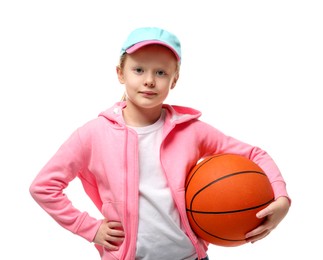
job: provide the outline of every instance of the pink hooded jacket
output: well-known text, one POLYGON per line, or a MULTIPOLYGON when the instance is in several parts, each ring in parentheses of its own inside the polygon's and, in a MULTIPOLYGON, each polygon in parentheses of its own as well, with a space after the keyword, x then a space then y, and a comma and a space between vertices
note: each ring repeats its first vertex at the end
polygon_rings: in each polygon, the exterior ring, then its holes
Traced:
MULTIPOLYGON (((30 186, 30 193, 39 205, 61 225, 68 230, 92 242, 102 221, 92 217, 86 212, 82 212, 74 207, 63 191, 72 180, 76 177, 80 178, 85 191, 107 220, 118 221, 122 223, 126 236, 118 251, 110 251, 100 246, 96 245, 102 260, 118 259, 135 260, 137 230, 138 226, 138 143, 137 134, 132 130, 126 127, 122 115, 122 109, 126 106, 126 102, 118 102, 114 106, 102 113, 95 119, 87 123, 75 131, 41 170, 30 186)), ((278 168, 272 159, 265 151, 237 140, 224 134, 213 127, 199 120, 201 112, 190 108, 177 106, 163 105, 166 112, 166 118, 163 133, 163 139, 160 151, 160 159, 184 228, 196 249, 199 258, 205 257, 208 244, 200 239, 192 232, 186 215, 185 198, 185 178, 194 165, 202 158, 214 154, 227 153, 240 154, 252 160, 260 166, 268 176, 274 190, 275 198, 282 196, 288 197, 284 180, 278 168)))

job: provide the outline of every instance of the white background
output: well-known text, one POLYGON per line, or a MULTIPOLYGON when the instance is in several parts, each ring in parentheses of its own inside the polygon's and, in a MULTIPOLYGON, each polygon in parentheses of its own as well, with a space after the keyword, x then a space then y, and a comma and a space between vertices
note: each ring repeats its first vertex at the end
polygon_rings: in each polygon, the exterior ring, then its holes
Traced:
MULTIPOLYGON (((181 39, 183 56, 180 80, 168 99, 169 103, 194 107, 204 112, 202 118, 224 132, 246 142, 259 146, 268 151, 277 162, 287 183, 288 191, 294 202, 286 218, 267 238, 254 244, 231 248, 210 246, 209 251, 210 259, 226 260, 287 259, 323 259, 322 248, 322 144, 322 128, 323 47, 323 9, 320 1, 277 0, 267 1, 177 1, 173 0, 155 1, 74 1, 70 0, 42 1, 26 1, 5 0, 0 2, 0 139, 1 185, 0 191, 1 207, 0 221, 1 241, 0 259, 53 260, 79 260, 100 259, 92 244, 60 227, 32 200, 28 189, 33 178, 66 138, 78 127, 120 99, 124 87, 118 83, 115 71, 121 45, 131 30, 141 26, 160 26, 173 32, 181 39)), ((66 190, 76 206, 88 211, 95 216, 100 216, 81 189, 77 180, 66 190)))

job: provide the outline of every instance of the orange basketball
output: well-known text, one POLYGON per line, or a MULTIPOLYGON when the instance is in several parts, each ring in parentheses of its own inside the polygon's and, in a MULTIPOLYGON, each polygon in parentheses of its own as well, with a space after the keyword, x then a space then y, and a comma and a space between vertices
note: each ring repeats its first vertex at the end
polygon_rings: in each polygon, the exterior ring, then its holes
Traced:
POLYGON ((263 220, 257 218, 256 213, 264 208, 274 200, 274 194, 270 183, 267 177, 263 171, 257 164, 246 158, 238 155, 230 154, 222 154, 209 157, 200 162, 192 169, 187 178, 186 183, 186 208, 189 221, 193 230, 199 237, 212 244, 231 247, 245 244, 245 234, 254 229, 261 224, 263 220))

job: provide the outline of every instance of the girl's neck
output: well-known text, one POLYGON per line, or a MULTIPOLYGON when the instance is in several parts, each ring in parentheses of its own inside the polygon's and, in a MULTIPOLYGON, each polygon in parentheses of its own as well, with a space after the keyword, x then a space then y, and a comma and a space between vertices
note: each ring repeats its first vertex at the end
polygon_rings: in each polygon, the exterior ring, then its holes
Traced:
POLYGON ((162 109, 162 105, 157 107, 151 108, 143 108, 135 106, 129 102, 128 102, 127 106, 124 108, 123 113, 123 117, 126 124, 130 126, 138 127, 142 127, 154 124, 160 117, 161 115, 162 109))

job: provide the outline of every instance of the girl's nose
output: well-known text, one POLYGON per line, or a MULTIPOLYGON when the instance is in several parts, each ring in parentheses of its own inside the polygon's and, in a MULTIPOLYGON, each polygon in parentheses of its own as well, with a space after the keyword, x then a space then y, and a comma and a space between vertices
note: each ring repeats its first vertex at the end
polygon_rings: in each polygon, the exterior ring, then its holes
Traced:
POLYGON ((151 75, 150 75, 146 77, 144 85, 147 87, 150 87, 151 88, 155 86, 155 81, 153 76, 151 75))

